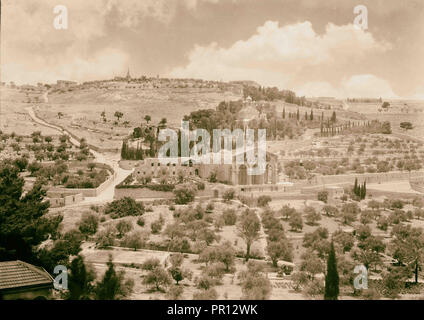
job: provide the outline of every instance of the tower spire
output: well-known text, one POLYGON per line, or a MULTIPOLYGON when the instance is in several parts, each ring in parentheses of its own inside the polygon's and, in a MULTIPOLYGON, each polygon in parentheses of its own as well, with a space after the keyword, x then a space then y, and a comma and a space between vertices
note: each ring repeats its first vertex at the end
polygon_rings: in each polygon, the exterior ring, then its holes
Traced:
POLYGON ((126 77, 127 80, 131 80, 130 71, 129 66, 128 69, 126 77))

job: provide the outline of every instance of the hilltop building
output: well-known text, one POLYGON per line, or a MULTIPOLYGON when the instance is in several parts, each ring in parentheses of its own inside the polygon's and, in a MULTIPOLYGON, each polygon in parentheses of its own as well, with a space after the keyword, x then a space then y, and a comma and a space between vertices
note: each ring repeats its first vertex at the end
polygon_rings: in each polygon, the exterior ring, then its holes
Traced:
POLYGON ((129 82, 130 82, 132 78, 131 77, 130 73, 130 69, 128 68, 127 74, 125 79, 129 82))
POLYGON ((78 83, 74 81, 61 80, 57 80, 56 87, 61 88, 67 88, 74 87, 78 85, 78 83))

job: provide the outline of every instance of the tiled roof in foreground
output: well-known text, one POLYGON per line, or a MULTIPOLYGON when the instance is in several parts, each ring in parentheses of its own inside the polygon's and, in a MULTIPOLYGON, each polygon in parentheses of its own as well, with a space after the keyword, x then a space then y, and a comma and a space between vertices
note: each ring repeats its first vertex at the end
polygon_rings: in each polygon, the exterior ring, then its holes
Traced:
POLYGON ((0 262, 0 290, 10 289, 15 288, 20 288, 29 286, 48 285, 53 283, 53 278, 43 269, 21 261, 17 260, 18 261, 12 261, 0 262))

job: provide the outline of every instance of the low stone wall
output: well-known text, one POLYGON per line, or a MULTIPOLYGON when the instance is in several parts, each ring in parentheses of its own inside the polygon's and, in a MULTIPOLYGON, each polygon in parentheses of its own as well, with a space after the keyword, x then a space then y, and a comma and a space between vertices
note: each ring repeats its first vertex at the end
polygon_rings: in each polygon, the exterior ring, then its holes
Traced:
POLYGON ((349 183, 353 184, 357 177, 359 184, 365 181, 368 183, 381 183, 393 181, 409 180, 410 176, 414 176, 415 177, 420 176, 424 177, 424 172, 420 171, 414 172, 399 172, 377 173, 351 174, 346 175, 342 175, 320 176, 316 177, 312 180, 312 184, 320 185, 331 184, 336 184, 349 183))
MULTIPOLYGON (((175 196, 173 192, 158 191, 152 190, 148 188, 115 188, 114 199, 118 200, 126 197, 130 197, 136 199, 173 199, 175 196)), ((206 188, 205 190, 198 190, 196 193, 196 197, 201 198, 209 198, 213 197, 214 193, 213 194, 213 189, 206 188)))
POLYGON ((48 200, 50 204, 50 207, 53 208, 61 207, 65 206, 65 199, 63 198, 46 198, 46 200, 48 200))
POLYGON ((147 189, 149 188, 115 188, 114 199, 118 200, 123 198, 126 197, 130 197, 134 199, 142 199, 153 198, 170 199, 174 197, 174 196, 173 192, 158 191, 147 189))
POLYGON ((420 195, 415 193, 396 192, 386 191, 385 190, 369 189, 367 187, 367 197, 375 197, 384 196, 390 199, 413 199, 415 198, 420 195))
MULTIPOLYGON (((66 165, 71 169, 79 168, 83 167, 87 167, 89 163, 94 163, 98 169, 104 169, 108 170, 112 173, 114 172, 113 168, 109 165, 105 163, 94 162, 86 160, 82 161, 74 160, 68 160, 70 161, 66 161, 66 165)), ((50 166, 55 164, 55 161, 44 161, 40 163, 40 164, 45 167, 50 166)))
POLYGON ((400 138, 404 140, 417 142, 422 144, 423 140, 417 137, 415 137, 405 134, 397 132, 393 132, 392 135, 396 137, 400 138))
POLYGON ((123 160, 119 161, 119 167, 125 170, 132 170, 140 160, 123 160))
POLYGON ((252 198, 256 198, 259 196, 268 196, 273 200, 316 200, 316 195, 312 194, 303 194, 296 192, 295 193, 291 192, 286 192, 286 193, 279 191, 270 191, 266 192, 267 191, 259 193, 255 192, 247 192, 239 193, 240 196, 252 198))
POLYGON ((101 184, 96 188, 53 188, 49 190, 49 192, 58 193, 58 194, 67 193, 77 194, 80 193, 85 197, 96 197, 108 187, 110 186, 114 179, 115 173, 114 173, 108 177, 108 179, 101 184))
POLYGON ((423 181, 410 181, 410 185, 412 189, 423 194, 424 194, 424 179, 421 180, 423 181))
POLYGON ((50 203, 50 207, 54 208, 57 207, 61 207, 78 203, 84 200, 84 197, 82 193, 72 193, 68 192, 60 194, 57 192, 50 192, 48 195, 47 199, 50 203))
POLYGON ((239 185, 235 186, 236 189, 240 194, 252 192, 268 192, 272 191, 285 192, 292 192, 296 189, 295 185, 272 184, 263 184, 261 185, 239 185))

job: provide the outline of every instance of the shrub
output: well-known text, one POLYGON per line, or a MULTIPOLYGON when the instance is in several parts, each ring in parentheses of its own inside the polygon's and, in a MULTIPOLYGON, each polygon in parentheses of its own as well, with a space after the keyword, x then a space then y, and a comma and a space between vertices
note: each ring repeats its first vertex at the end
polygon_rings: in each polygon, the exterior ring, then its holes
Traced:
POLYGON ((213 202, 209 202, 206 207, 206 213, 212 213, 214 209, 214 204, 213 202))
POLYGON ((304 212, 306 216, 306 220, 307 224, 311 225, 315 225, 321 218, 321 216, 313 207, 309 207, 309 206, 304 209, 304 212))
POLYGON ((361 295, 365 300, 379 300, 381 297, 380 293, 375 289, 374 288, 370 288, 366 290, 362 290, 361 295))
POLYGON ((133 226, 131 222, 130 221, 122 220, 116 224, 116 229, 118 232, 118 237, 120 238, 130 231, 132 230, 133 226))
POLYGON ((235 190, 233 189, 228 189, 224 191, 223 196, 222 196, 225 201, 229 201, 233 199, 234 199, 235 195, 235 190))
POLYGON ((301 292, 308 282, 309 280, 308 275, 307 273, 303 271, 298 271, 300 272, 295 272, 291 277, 293 290, 294 290, 297 292, 301 292))
POLYGON ((111 246, 113 246, 115 242, 115 231, 113 227, 108 227, 108 228, 102 231, 97 235, 96 240, 96 244, 98 248, 105 248, 111 246))
POLYGON ((318 200, 323 202, 326 203, 327 203, 328 199, 328 191, 319 191, 317 197, 318 200))
POLYGON ((195 219, 200 220, 203 218, 205 210, 204 212, 204 210, 201 204, 199 202, 195 209, 195 213, 194 215, 195 219))
POLYGON ((79 224, 79 228, 80 232, 86 235, 92 235, 96 233, 98 228, 99 220, 97 216, 93 214, 87 212, 83 214, 79 224))
POLYGON ((162 291, 162 287, 165 287, 171 284, 172 282, 171 278, 167 271, 161 266, 158 259, 149 259, 142 265, 142 269, 148 272, 146 276, 144 277, 143 282, 144 284, 151 285, 153 290, 162 291))
POLYGON ((404 202, 402 200, 398 200, 398 199, 396 200, 392 200, 390 203, 392 209, 402 209, 404 205, 404 202))
POLYGON ((382 283, 383 287, 382 291, 383 295, 392 299, 394 299, 398 297, 401 292, 401 291, 405 286, 405 276, 402 272, 401 270, 395 269, 388 272, 386 272, 383 276, 382 283))
POLYGON ((202 275, 201 277, 197 279, 196 283, 196 287, 199 289, 203 289, 206 290, 211 289, 214 285, 218 284, 216 280, 211 277, 207 275, 202 275))
POLYGON ((137 225, 141 226, 142 228, 145 224, 145 222, 143 218, 141 217, 140 216, 137 220, 137 225))
POLYGON ((135 252, 138 249, 142 248, 145 244, 147 237, 146 235, 141 233, 142 232, 134 232, 126 235, 121 244, 123 246, 129 248, 133 248, 135 252))
POLYGON ((90 210, 94 211, 98 213, 99 213, 100 209, 98 205, 91 205, 90 208, 90 210))
POLYGON ((264 300, 268 299, 270 294, 271 294, 272 288, 271 284, 268 278, 264 274, 263 267, 257 264, 252 262, 247 265, 247 271, 241 272, 239 276, 241 281, 240 286, 241 284, 243 295, 243 299, 252 300, 264 300))
POLYGON ((224 275, 226 268, 225 264, 221 262, 214 262, 206 267, 203 271, 205 274, 211 277, 216 279, 221 280, 224 275))
POLYGON ((133 199, 129 197, 125 197, 119 200, 115 200, 110 203, 108 203, 105 209, 105 214, 110 214, 113 219, 128 216, 135 216, 142 215, 145 211, 143 203, 138 203, 133 199))
POLYGON ((279 259, 282 259, 288 261, 292 261, 292 248, 290 242, 286 240, 281 239, 281 240, 273 242, 268 242, 267 251, 272 261, 273 266, 277 268, 279 259))
POLYGON ((164 220, 162 216, 160 216, 156 221, 152 222, 151 226, 151 230, 153 234, 157 234, 161 231, 165 221, 164 220))
POLYGON ((303 229, 303 220, 301 216, 301 214, 296 212, 297 213, 292 214, 290 217, 289 223, 292 230, 294 231, 298 231, 303 229))
POLYGON ((182 286, 176 285, 172 285, 168 290, 166 296, 168 299, 173 300, 179 300, 181 297, 183 293, 184 289, 182 286))
POLYGON ((193 300, 216 300, 218 297, 217 291, 213 288, 209 289, 200 291, 193 294, 193 300))
POLYGON ((228 209, 224 211, 222 215, 224 222, 224 224, 228 226, 231 225, 235 225, 237 221, 237 215, 234 209, 228 209))
POLYGON ((214 170, 213 172, 211 172, 208 178, 208 181, 211 183, 216 183, 217 181, 217 174, 214 170))
POLYGON ((174 189, 175 199, 176 204, 186 204, 193 201, 195 197, 195 191, 193 187, 190 185, 186 184, 184 185, 180 185, 178 186, 174 189))
POLYGON ((267 206, 270 201, 271 203, 271 199, 272 200, 270 196, 262 195, 263 196, 259 196, 257 200, 258 204, 259 207, 263 207, 267 206))
POLYGON ((313 297, 320 296, 322 296, 324 293, 324 284, 321 280, 317 279, 314 279, 308 283, 304 291, 305 295, 313 297))

